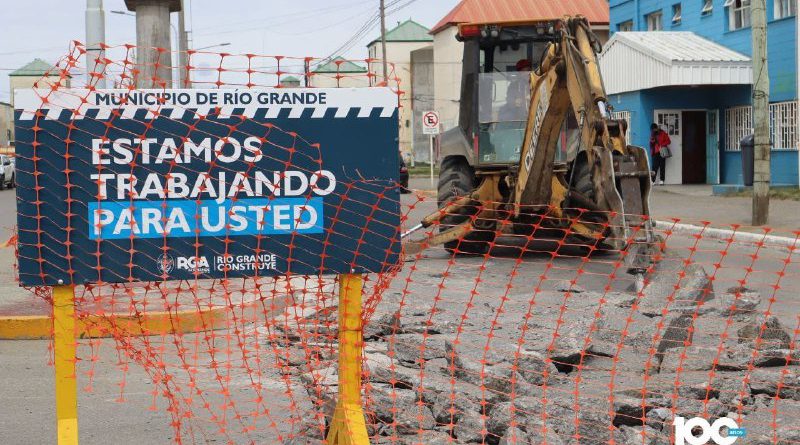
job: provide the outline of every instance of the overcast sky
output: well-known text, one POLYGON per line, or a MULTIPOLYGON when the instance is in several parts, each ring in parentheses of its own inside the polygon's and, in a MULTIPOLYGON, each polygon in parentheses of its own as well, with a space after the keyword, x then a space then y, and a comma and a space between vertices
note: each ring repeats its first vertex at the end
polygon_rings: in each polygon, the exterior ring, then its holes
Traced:
MULTIPOLYGON (((188 3, 186 19, 193 49, 226 42, 232 44, 224 48, 224 52, 324 57, 329 55, 352 37, 378 10, 379 0, 184 0, 188 3)), ((65 54, 71 40, 84 40, 85 34, 84 22, 85 0, 0 0, 3 22, 0 34, 0 101, 9 102, 9 88, 8 73, 38 57, 52 63, 65 54)), ((386 29, 391 29, 397 22, 411 18, 430 28, 457 4, 459 0, 386 0, 387 4, 396 3, 389 10, 386 29), (401 10, 395 12, 390 11, 400 6, 401 10)), ((135 43, 135 17, 109 13, 113 10, 126 10, 124 0, 104 0, 106 27, 106 41, 114 44, 135 43)), ((379 24, 375 25, 343 55, 350 58, 363 58, 367 56, 365 45, 379 36, 379 24)), ((172 21, 177 26, 177 16, 173 13, 172 21)))

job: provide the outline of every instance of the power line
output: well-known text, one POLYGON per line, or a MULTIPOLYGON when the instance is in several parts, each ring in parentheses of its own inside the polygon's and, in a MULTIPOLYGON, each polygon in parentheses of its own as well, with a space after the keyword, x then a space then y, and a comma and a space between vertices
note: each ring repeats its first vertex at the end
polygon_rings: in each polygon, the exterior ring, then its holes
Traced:
MULTIPOLYGON (((329 55, 323 59, 322 63, 324 63, 339 55, 348 51, 363 38, 366 33, 372 30, 372 28, 380 21, 380 14, 375 11, 360 29, 343 44, 329 55)), ((390 9, 404 0, 392 0, 386 3, 387 15, 392 14, 401 10, 419 0, 407 0, 402 4, 393 9, 390 9)))
MULTIPOLYGON (((325 8, 320 8, 312 12, 303 11, 299 11, 271 17, 265 21, 264 19, 229 23, 216 27, 216 29, 223 28, 227 28, 238 24, 258 22, 258 26, 247 28, 238 28, 231 30, 198 33, 197 36, 207 36, 228 34, 256 30, 264 30, 265 27, 286 22, 288 18, 299 16, 302 18, 296 21, 306 20, 329 14, 333 11, 340 11, 350 9, 362 5, 372 0, 358 0, 360 1, 350 3, 343 5, 330 6, 325 8)), ((215 29, 214 27, 209 29, 215 29)))

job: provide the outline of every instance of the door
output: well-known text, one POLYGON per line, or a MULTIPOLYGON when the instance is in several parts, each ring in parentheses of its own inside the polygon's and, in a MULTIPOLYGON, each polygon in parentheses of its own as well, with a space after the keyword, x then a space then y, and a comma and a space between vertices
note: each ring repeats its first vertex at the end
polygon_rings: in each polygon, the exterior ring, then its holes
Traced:
POLYGON ((707 118, 706 139, 706 163, 707 167, 706 178, 707 183, 712 184, 719 184, 719 114, 718 110, 708 110, 706 113, 707 118))
POLYGON ((682 166, 682 184, 706 184, 707 165, 706 160, 707 118, 706 111, 682 111, 682 130, 681 134, 682 144, 681 150, 682 154, 681 162, 682 166))
POLYGON ((682 139, 681 110, 655 110, 654 115, 654 122, 658 124, 660 128, 668 134, 671 140, 670 150, 673 156, 666 160, 666 165, 665 169, 666 173, 665 180, 665 184, 682 184, 682 139))

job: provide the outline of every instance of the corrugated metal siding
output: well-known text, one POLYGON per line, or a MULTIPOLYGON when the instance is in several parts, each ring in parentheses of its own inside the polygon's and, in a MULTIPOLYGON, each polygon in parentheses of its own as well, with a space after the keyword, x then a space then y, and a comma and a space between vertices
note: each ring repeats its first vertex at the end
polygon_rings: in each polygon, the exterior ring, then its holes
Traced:
POLYGON ((600 58, 600 65, 608 95, 666 86, 752 84, 752 71, 748 57, 688 32, 675 33, 665 32, 625 32, 615 34, 607 44, 600 58), (671 49, 662 51, 663 47, 671 49))
POLYGON ((450 25, 461 23, 485 23, 532 20, 542 20, 557 19, 567 15, 583 15, 593 24, 600 24, 604 25, 609 23, 609 6, 607 0, 463 0, 433 27, 431 33, 435 34, 450 25))

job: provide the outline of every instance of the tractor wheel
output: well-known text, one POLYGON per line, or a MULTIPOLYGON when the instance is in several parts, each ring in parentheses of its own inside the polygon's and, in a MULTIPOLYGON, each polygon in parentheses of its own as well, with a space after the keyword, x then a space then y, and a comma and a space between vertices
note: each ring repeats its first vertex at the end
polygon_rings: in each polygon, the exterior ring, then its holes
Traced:
MULTIPOLYGON (((440 209, 444 207, 455 199, 465 196, 473 191, 475 184, 475 176, 473 168, 469 165, 465 158, 458 156, 448 156, 441 163, 438 187, 438 205, 440 209)), ((484 254, 496 235, 493 231, 481 231, 472 232, 462 239, 443 244, 445 248, 451 254, 455 252, 475 254, 484 254)), ((439 231, 443 232, 467 220, 479 211, 479 206, 466 206, 457 213, 447 215, 441 219, 439 231)))

